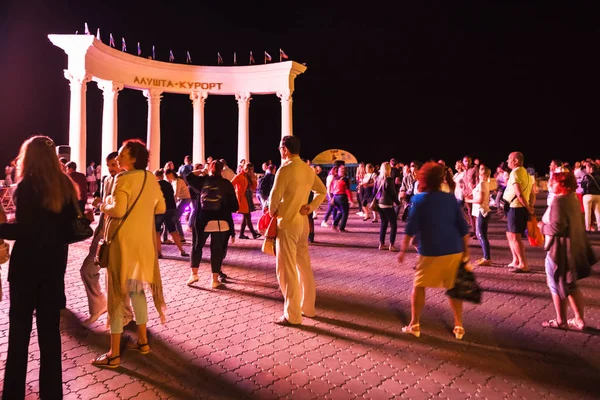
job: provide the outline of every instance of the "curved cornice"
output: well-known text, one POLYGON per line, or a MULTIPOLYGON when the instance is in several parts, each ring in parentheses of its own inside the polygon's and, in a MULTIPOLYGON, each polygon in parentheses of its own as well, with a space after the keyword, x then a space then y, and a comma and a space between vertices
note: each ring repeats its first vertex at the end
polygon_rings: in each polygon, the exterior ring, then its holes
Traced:
POLYGON ((197 91, 220 95, 234 95, 241 92, 256 94, 269 94, 288 91, 292 93, 294 89, 294 79, 308 68, 294 61, 277 62, 268 64, 241 66, 200 66, 158 61, 126 53, 106 45, 92 35, 73 35, 51 34, 47 36, 53 44, 63 49, 68 56, 68 69, 72 74, 81 75, 89 74, 96 80, 117 82, 128 88, 139 90, 159 89, 164 92, 188 94, 197 91))

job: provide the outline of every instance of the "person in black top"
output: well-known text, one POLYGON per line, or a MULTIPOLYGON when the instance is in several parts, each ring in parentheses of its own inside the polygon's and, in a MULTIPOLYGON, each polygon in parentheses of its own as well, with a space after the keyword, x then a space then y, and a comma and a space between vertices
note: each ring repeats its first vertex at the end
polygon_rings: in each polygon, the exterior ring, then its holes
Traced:
POLYGON ((8 278, 10 294, 9 329, 8 349, 3 386, 3 399, 24 399, 25 392, 29 345, 32 326, 32 317, 35 312, 40 352, 39 391, 42 399, 61 399, 63 395, 62 388, 62 363, 61 338, 59 329, 61 304, 64 300, 64 278, 68 254, 67 235, 72 231, 71 224, 76 215, 77 189, 73 181, 63 171, 57 157, 55 143, 47 136, 34 136, 24 142, 21 147, 19 159, 20 182, 16 190, 16 218, 14 223, 6 223, 6 216, 0 210, 0 238, 15 240, 10 261, 8 278))
POLYGON ((188 186, 198 195, 198 206, 195 218, 192 222, 192 234, 191 275, 187 282, 188 287, 198 281, 198 270, 202 257, 202 251, 207 239, 211 235, 211 255, 212 287, 217 288, 226 282, 227 275, 222 272, 222 264, 227 252, 228 240, 235 241, 235 233, 232 213, 237 211, 239 207, 234 188, 230 181, 222 177, 223 163, 214 159, 209 165, 209 176, 201 176, 191 173, 186 176, 188 186))
POLYGON ((263 209, 268 205, 268 201, 270 193, 274 183, 275 177, 275 173, 276 167, 272 163, 266 167, 265 175, 259 180, 258 185, 258 192, 257 194, 260 202, 263 209))
POLYGON ((174 195, 173 186, 168 181, 164 180, 164 172, 162 169, 158 169, 153 172, 157 179, 166 204, 166 212, 163 214, 155 215, 155 225, 157 233, 157 238, 158 258, 163 258, 161 247, 162 249, 160 238, 163 224, 167 231, 172 237, 182 257, 186 257, 190 255, 185 252, 182 246, 181 237, 177 231, 176 225, 177 215, 177 207, 174 195))
MULTIPOLYGON (((398 167, 398 163, 396 159, 392 158, 389 163, 391 170, 390 176, 392 179, 394 192, 396 197, 398 197, 403 178, 402 175, 402 171, 398 167)), ((400 209, 399 205, 394 204, 394 210, 397 217, 399 213, 400 209)))

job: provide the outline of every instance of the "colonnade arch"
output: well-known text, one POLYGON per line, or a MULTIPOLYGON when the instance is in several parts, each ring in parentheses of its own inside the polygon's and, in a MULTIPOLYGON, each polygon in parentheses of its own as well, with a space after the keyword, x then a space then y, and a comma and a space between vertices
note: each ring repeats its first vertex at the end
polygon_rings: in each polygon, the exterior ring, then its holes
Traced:
POLYGON ((68 57, 68 65, 63 74, 70 83, 70 102, 69 145, 71 149, 71 158, 81 170, 87 166, 86 153, 87 140, 86 117, 86 97, 87 83, 95 81, 103 94, 102 132, 101 149, 102 157, 120 147, 117 141, 118 125, 117 105, 119 92, 125 88, 142 91, 148 102, 147 145, 151 154, 148 168, 152 170, 160 167, 160 106, 163 93, 175 93, 189 96, 193 109, 193 125, 192 158, 199 162, 205 159, 205 105, 210 95, 234 95, 238 105, 238 159, 250 159, 249 107, 253 95, 276 94, 281 102, 281 136, 293 135, 293 116, 292 109, 295 78, 306 70, 306 66, 293 61, 243 66, 200 66, 163 62, 136 56, 120 51, 105 44, 92 35, 73 35, 51 34, 49 38, 52 43, 64 50, 68 57))

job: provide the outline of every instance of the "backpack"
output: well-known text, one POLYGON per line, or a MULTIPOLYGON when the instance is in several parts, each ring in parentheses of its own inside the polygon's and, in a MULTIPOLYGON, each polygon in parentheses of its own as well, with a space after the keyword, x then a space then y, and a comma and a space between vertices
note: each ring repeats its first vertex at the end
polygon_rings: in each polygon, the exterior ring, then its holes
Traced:
POLYGON ((219 191, 219 187, 208 180, 202 187, 200 195, 200 206, 201 210, 210 211, 217 211, 221 209, 222 203, 222 197, 219 191))

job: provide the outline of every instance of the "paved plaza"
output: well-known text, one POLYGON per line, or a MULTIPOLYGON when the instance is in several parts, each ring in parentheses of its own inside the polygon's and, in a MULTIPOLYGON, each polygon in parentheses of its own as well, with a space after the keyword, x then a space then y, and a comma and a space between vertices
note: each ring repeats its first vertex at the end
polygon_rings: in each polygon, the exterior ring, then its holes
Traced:
MULTIPOLYGON (((160 261, 167 307, 167 323, 161 326, 151 300, 148 326, 152 351, 148 356, 124 349, 126 338, 135 338, 135 323, 126 328, 120 367, 112 371, 91 366, 90 359, 108 350, 109 337, 104 327, 106 315, 88 329, 80 323, 87 317, 87 301, 78 271, 88 249, 89 241, 71 246, 66 278, 67 304, 61 323, 63 346, 63 382, 65 399, 356 399, 599 399, 600 391, 600 267, 596 265, 592 276, 580 282, 586 299, 587 331, 579 332, 542 328, 540 323, 555 316, 544 274, 543 250, 526 246, 533 272, 529 274, 511 274, 506 267, 510 256, 505 236, 505 224, 495 216, 490 225, 493 266, 476 268, 476 274, 485 291, 481 305, 465 304, 464 326, 466 333, 462 342, 452 336, 452 317, 444 291, 428 289, 426 306, 421 320, 422 334, 419 339, 402 333, 400 327, 409 322, 414 251, 405 265, 396 264, 397 253, 377 250, 379 225, 358 217, 352 209, 347 234, 320 227, 322 211, 315 222, 316 240, 310 249, 317 286, 317 316, 298 327, 281 327, 272 322, 282 314, 283 301, 275 276, 275 259, 260 252, 261 240, 238 240, 229 249, 223 270, 231 278, 225 289, 211 289, 208 245, 201 268, 201 281, 194 287, 185 286, 190 270, 188 261, 179 257, 175 246, 163 246, 164 259, 160 261)), ((0 381, 3 377, 7 346, 9 297, 6 279, 7 265, 2 268, 4 298, 0 305, 0 381)), ((37 399, 39 364, 37 333, 34 327, 30 350, 27 399, 37 399)), ((471 241, 472 259, 482 257, 478 240, 471 241)), ((600 251, 600 235, 591 235, 597 255, 600 251)), ((537 211, 542 213, 544 201, 541 197, 537 211)))

